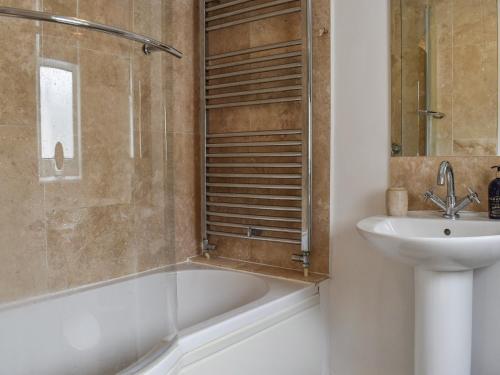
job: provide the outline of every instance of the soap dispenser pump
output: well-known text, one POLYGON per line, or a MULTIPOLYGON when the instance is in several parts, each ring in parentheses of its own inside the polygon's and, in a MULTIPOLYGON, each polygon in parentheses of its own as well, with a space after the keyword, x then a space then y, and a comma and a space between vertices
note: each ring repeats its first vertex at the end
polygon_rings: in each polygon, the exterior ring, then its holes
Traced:
POLYGON ((496 177, 489 185, 488 193, 489 211, 489 215, 490 219, 496 219, 500 220, 500 165, 497 165, 490 168, 497 170, 496 177))

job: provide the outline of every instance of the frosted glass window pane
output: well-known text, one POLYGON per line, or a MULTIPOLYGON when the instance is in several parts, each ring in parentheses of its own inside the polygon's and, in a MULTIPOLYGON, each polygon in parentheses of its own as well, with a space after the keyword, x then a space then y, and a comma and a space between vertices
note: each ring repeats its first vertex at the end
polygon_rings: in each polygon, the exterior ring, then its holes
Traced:
POLYGON ((63 146, 65 160, 74 158, 74 145, 73 80, 73 74, 71 71, 45 66, 40 66, 40 104, 41 126, 41 144, 42 158, 47 159, 53 159, 56 142, 61 142, 63 146))

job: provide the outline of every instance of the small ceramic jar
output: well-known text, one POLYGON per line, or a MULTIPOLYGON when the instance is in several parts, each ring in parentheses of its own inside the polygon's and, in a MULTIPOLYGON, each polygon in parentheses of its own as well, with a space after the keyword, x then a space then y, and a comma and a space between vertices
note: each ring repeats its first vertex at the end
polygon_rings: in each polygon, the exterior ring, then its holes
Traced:
POLYGON ((399 187, 392 187, 387 190, 386 197, 386 202, 387 214, 390 216, 406 216, 408 212, 408 192, 405 188, 399 187))

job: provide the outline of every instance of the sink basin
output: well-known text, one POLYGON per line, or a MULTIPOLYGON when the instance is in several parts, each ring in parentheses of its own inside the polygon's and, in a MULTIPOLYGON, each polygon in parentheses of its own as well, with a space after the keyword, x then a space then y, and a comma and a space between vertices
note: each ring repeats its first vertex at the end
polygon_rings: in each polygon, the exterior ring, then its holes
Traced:
POLYGON ((413 212, 407 217, 374 216, 363 220, 356 224, 360 234, 377 249, 388 256, 415 267, 415 375, 471 375, 472 314, 473 288, 473 269, 491 265, 500 259, 500 222, 490 220, 483 214, 462 214, 461 218, 454 220, 442 218, 438 213, 428 212, 413 212))
POLYGON ((439 217, 438 214, 424 213, 413 213, 408 217, 399 217, 377 216, 368 218, 359 222, 357 227, 361 235, 387 256, 398 259, 403 262, 415 266, 420 266, 430 270, 439 271, 461 271, 470 270, 491 265, 500 259, 500 222, 489 220, 484 215, 466 214, 461 218, 456 220, 451 220, 439 217))

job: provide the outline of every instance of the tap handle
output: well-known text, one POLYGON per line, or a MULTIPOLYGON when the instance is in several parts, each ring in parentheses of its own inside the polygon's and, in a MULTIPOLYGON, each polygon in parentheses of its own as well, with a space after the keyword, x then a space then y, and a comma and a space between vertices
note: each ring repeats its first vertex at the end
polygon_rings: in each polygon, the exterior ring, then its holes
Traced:
POLYGON ((479 198, 478 194, 469 187, 467 189, 469 194, 468 196, 471 202, 473 201, 474 202, 478 204, 482 203, 481 202, 479 198))
POLYGON ((427 202, 430 198, 432 196, 432 192, 429 190, 430 191, 426 191, 423 196, 425 202, 427 202))
POLYGON ((424 201, 428 201, 434 194, 434 186, 433 186, 427 190, 424 194, 423 197, 424 197, 424 201))

